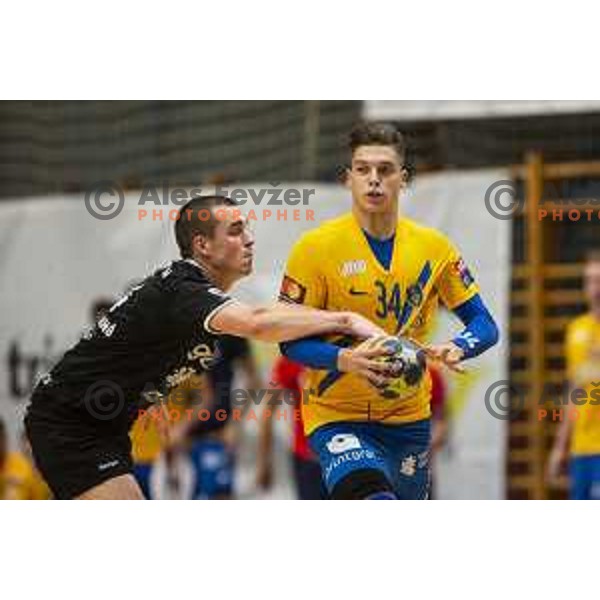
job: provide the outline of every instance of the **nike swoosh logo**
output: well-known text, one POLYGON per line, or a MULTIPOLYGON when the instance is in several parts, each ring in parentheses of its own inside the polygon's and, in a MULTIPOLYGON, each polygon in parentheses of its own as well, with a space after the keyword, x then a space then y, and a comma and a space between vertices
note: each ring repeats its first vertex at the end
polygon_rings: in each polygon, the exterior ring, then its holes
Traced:
POLYGON ((368 295, 368 292, 366 291, 355 290, 354 288, 350 288, 349 292, 351 296, 352 295, 358 296, 361 295, 368 295))

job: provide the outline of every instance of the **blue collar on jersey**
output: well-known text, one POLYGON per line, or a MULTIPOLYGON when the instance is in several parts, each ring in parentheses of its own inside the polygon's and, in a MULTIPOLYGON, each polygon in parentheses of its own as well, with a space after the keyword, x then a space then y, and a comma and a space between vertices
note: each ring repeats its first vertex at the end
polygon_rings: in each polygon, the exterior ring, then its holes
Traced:
POLYGON ((384 269, 388 270, 390 266, 393 254, 395 234, 390 237, 390 238, 382 240, 371 236, 368 232, 363 229, 363 232, 375 257, 384 269))

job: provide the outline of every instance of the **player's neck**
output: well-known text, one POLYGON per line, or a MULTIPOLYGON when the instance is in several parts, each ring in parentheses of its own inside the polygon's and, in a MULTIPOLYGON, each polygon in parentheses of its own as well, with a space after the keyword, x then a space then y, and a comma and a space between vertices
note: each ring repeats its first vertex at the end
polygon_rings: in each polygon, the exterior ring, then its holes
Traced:
POLYGON ((591 306, 590 308, 590 312, 593 318, 596 322, 600 323, 600 306, 591 306))
POLYGON ((231 277, 209 264, 197 259, 192 258, 188 260, 194 263, 216 287, 224 291, 229 290, 233 285, 237 279, 235 277, 231 277))
POLYGON ((397 227, 398 215, 396 211, 391 213, 379 214, 365 213, 354 207, 353 212, 355 218, 361 228, 371 236, 378 239, 388 239, 394 235, 397 227))

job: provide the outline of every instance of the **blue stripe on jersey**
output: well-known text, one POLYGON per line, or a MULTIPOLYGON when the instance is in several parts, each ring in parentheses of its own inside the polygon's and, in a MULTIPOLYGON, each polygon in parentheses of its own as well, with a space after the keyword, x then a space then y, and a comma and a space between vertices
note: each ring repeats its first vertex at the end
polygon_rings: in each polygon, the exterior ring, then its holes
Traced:
MULTIPOLYGON (((408 301, 407 294, 407 290, 405 290, 405 300, 399 322, 396 331, 396 335, 398 335, 401 329, 411 316, 414 306, 414 304, 408 301)), ((422 293, 431 276, 432 272, 430 261, 427 261, 420 273, 416 284, 422 293)))

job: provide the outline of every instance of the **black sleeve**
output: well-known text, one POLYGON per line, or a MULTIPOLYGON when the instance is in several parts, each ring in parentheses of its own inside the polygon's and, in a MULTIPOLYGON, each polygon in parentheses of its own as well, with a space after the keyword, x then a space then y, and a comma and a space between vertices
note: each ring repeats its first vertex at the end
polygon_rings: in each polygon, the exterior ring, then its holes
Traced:
POLYGON ((235 301, 229 295, 209 284, 191 281, 184 281, 177 286, 171 312, 172 322, 178 331, 189 331, 193 329, 198 331, 202 329, 211 333, 216 333, 206 326, 208 320, 225 305, 235 301))

